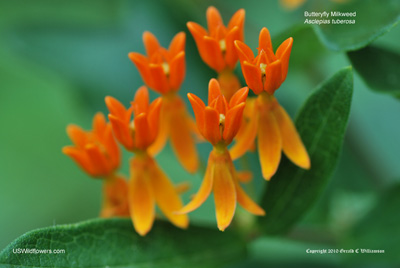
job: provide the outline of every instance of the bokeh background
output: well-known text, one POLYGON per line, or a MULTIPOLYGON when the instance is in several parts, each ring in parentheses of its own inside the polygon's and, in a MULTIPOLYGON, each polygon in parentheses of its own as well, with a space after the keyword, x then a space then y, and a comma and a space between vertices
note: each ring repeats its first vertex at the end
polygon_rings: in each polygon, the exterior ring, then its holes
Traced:
MULTIPOLYGON (((61 153, 61 147, 71 144, 64 130, 68 123, 74 123, 90 129, 92 116, 98 111, 107 112, 103 98, 110 94, 126 104, 130 102, 136 89, 143 84, 138 72, 127 56, 130 51, 144 52, 141 36, 145 29, 155 34, 163 46, 167 46, 174 35, 181 30, 187 32, 187 76, 181 90, 181 95, 191 92, 204 98, 207 93, 208 80, 216 75, 201 61, 193 40, 186 27, 186 21, 194 21, 206 26, 205 14, 207 6, 214 5, 219 9, 225 21, 239 8, 246 9, 245 40, 251 47, 256 48, 260 29, 266 25, 274 38, 304 21, 303 12, 312 6, 313 0, 295 10, 287 10, 276 1, 214 1, 206 0, 136 1, 118 0, 80 1, 16 1, 0 1, 0 249, 22 234, 33 229, 58 224, 72 223, 97 217, 101 198, 101 183, 88 177, 68 158, 61 153)), ((337 265, 347 261, 348 256, 334 255, 316 256, 304 253, 304 249, 322 244, 337 248, 337 241, 346 240, 347 235, 379 202, 381 194, 400 181, 400 101, 391 96, 371 91, 355 71, 352 108, 343 150, 338 166, 327 189, 314 207, 287 236, 279 238, 262 238, 251 245, 253 262, 258 263, 278 263, 288 265, 303 262, 317 267, 322 264, 337 265)), ((328 50, 319 40, 310 28, 295 36, 288 78, 275 95, 293 117, 314 87, 341 68, 351 64, 345 54, 328 50)), ((189 176, 180 166, 168 146, 157 158, 161 166, 174 181, 190 181, 193 190, 183 196, 187 200, 198 188, 203 174, 189 176)), ((251 154, 238 166, 253 168, 256 183, 248 186, 247 191, 257 198, 264 185, 257 167, 257 155, 251 154)), ((192 223, 215 226, 213 204, 211 200, 191 215, 192 223)), ((394 28, 373 43, 400 53, 400 26, 394 28)), ((210 145, 198 144, 204 163, 210 149, 210 145)), ((374 235, 371 240, 382 236, 375 227, 371 227, 374 235)), ((125 153, 126 159, 121 171, 127 173, 127 160, 130 155, 125 153)), ((393 239, 399 239, 400 229, 393 230, 393 239)), ((364 241, 360 246, 368 249, 368 243, 364 241)))

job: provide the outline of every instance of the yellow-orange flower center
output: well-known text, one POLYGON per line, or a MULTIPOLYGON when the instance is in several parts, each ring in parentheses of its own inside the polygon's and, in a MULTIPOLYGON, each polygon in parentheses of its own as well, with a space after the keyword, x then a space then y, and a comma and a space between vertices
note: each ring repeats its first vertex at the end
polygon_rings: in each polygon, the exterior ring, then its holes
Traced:
POLYGON ((163 70, 165 75, 168 76, 170 72, 170 68, 168 63, 167 62, 163 62, 162 65, 163 70))

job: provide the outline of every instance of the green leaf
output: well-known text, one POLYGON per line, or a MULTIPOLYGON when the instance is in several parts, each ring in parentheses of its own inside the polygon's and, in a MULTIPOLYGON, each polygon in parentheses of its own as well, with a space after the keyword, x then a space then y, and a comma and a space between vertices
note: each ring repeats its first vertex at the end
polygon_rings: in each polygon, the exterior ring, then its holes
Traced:
POLYGON ((347 55, 351 61, 354 68, 360 75, 371 89, 375 90, 378 92, 391 94, 400 99, 400 54, 382 48, 371 46, 353 52, 349 52, 347 55))
POLYGON ((294 223, 302 217, 318 198, 332 174, 336 165, 342 145, 350 110, 353 89, 352 70, 350 66, 339 71, 332 77, 326 81, 310 96, 301 110, 295 122, 299 133, 308 151, 311 161, 311 170, 305 170, 297 167, 287 159, 283 158, 277 173, 270 181, 264 194, 261 203, 267 214, 260 218, 261 228, 268 234, 277 234, 286 232, 294 223))
POLYGON ((239 259, 245 255, 245 248, 243 243, 229 232, 224 233, 206 228, 192 226, 187 230, 181 230, 165 222, 157 221, 150 233, 146 236, 142 237, 136 234, 129 219, 96 219, 77 224, 54 226, 29 232, 13 242, 0 253, 0 263, 3 268, 21 267, 126 267, 218 267, 239 259), (42 250, 49 249, 53 250, 58 249, 65 250, 65 253, 55 254, 24 254, 12 253, 18 249, 33 249, 42 250))
POLYGON ((337 11, 342 12, 356 12, 356 17, 335 17, 329 16, 329 20, 333 19, 350 20, 354 19, 356 24, 331 24, 333 23, 327 24, 316 25, 315 29, 322 42, 329 48, 333 50, 342 51, 356 50, 367 45, 380 36, 386 33, 397 23, 400 18, 400 1, 396 0, 388 0, 384 1, 378 0, 353 0, 346 3, 340 3, 330 6, 325 6, 317 10, 311 10, 314 11, 322 11, 333 12, 337 11))
POLYGON ((380 198, 373 209, 344 236, 343 247, 357 249, 384 250, 384 253, 366 254, 351 254, 354 256, 348 256, 352 261, 361 262, 370 265, 374 263, 400 264, 400 255, 398 254, 400 251, 400 216, 399 212, 400 196, 400 184, 397 184, 382 193, 380 198))

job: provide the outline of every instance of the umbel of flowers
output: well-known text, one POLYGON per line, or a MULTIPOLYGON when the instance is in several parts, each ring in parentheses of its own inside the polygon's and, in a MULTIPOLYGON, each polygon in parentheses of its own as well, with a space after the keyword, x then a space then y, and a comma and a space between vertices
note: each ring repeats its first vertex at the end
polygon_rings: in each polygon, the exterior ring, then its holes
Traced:
POLYGON ((226 27, 217 9, 211 6, 207 11, 208 31, 193 21, 186 24, 192 34, 202 59, 208 66, 217 72, 217 79, 209 80, 207 105, 196 95, 189 93, 188 98, 194 111, 195 121, 191 118, 179 93, 186 72, 185 53, 185 32, 177 33, 167 49, 162 47, 155 36, 148 31, 143 34, 146 56, 132 51, 129 56, 137 68, 145 84, 162 96, 150 102, 147 88, 143 86, 138 89, 133 100, 127 108, 110 95, 104 99, 109 112, 108 122, 103 114, 99 113, 94 116, 92 130, 86 131, 75 125, 68 125, 67 132, 74 145, 63 147, 63 153, 69 156, 89 175, 103 181, 103 205, 100 215, 104 217, 131 217, 136 232, 143 236, 150 231, 156 217, 155 205, 171 223, 180 228, 185 228, 189 225, 188 213, 196 209, 213 193, 218 228, 223 231, 231 224, 238 203, 251 214, 262 216, 266 212, 244 191, 240 183, 249 180, 249 172, 237 172, 232 161, 254 148, 256 139, 263 177, 268 180, 275 174, 283 151, 292 162, 305 169, 310 168, 310 161, 306 150, 291 119, 273 95, 287 77, 289 60, 293 39, 288 37, 274 53, 268 29, 264 28, 260 31, 258 53, 255 57, 253 52, 244 42, 244 9, 237 10, 226 27), (164 148, 168 139, 178 160, 189 173, 198 171, 199 161, 195 141, 195 135, 204 137, 213 146, 201 186, 190 202, 184 206, 179 196, 179 187, 173 185, 153 157, 164 148), (130 167, 128 179, 117 172, 122 160, 117 142, 133 155, 129 161, 130 167), (234 70, 238 60, 248 87, 241 87, 234 70), (249 88, 256 94, 256 98, 247 97, 249 88), (233 140, 233 146, 227 150, 233 140))

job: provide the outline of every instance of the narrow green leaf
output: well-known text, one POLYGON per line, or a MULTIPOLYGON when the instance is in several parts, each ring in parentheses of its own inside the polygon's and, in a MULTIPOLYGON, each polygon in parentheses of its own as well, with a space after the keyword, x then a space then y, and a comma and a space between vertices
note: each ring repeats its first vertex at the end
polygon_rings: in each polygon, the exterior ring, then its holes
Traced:
POLYGON ((286 232, 313 204, 322 192, 336 165, 342 145, 350 109, 353 89, 352 70, 350 66, 341 70, 328 80, 323 83, 308 99, 296 119, 296 126, 311 158, 311 170, 304 170, 297 167, 287 159, 283 158, 277 173, 271 180, 263 196, 261 204, 267 213, 265 217, 260 217, 261 228, 268 234, 277 234, 286 232))
POLYGON ((400 216, 399 212, 400 196, 400 183, 383 192, 380 198, 373 209, 357 224, 349 232, 344 235, 343 247, 348 248, 359 249, 360 254, 351 254, 350 259, 356 262, 362 262, 369 265, 376 263, 383 264, 400 264, 400 243, 400 216), (362 252, 362 250, 384 250, 384 253, 380 253, 362 252))
POLYGON ((381 48, 369 46, 362 49, 347 54, 354 68, 360 75, 371 89, 378 91, 376 92, 388 93, 400 98, 400 54, 381 48))
POLYGON ((245 248, 243 243, 229 232, 224 233, 201 227, 191 227, 187 230, 180 230, 165 222, 157 221, 150 233, 145 237, 141 237, 135 233, 131 221, 127 219, 97 219, 71 225, 63 225, 50 227, 29 232, 17 239, 5 248, 0 254, 0 265, 5 268, 18 267, 92 267, 136 267, 218 267, 244 257, 245 248), (42 254, 16 253, 18 249, 57 250, 65 250, 65 253, 54 254, 42 254))
POLYGON ((343 3, 339 3, 329 6, 324 6, 318 10, 310 10, 313 11, 326 11, 329 13, 337 11, 340 12, 356 12, 356 17, 335 17, 329 16, 328 20, 331 20, 331 24, 326 24, 316 25, 315 29, 322 42, 330 49, 340 51, 346 51, 359 49, 367 45, 377 38, 390 30, 397 23, 400 18, 400 1, 396 0, 354 0, 343 3), (338 20, 355 20, 355 24, 332 24, 332 20, 338 20))

